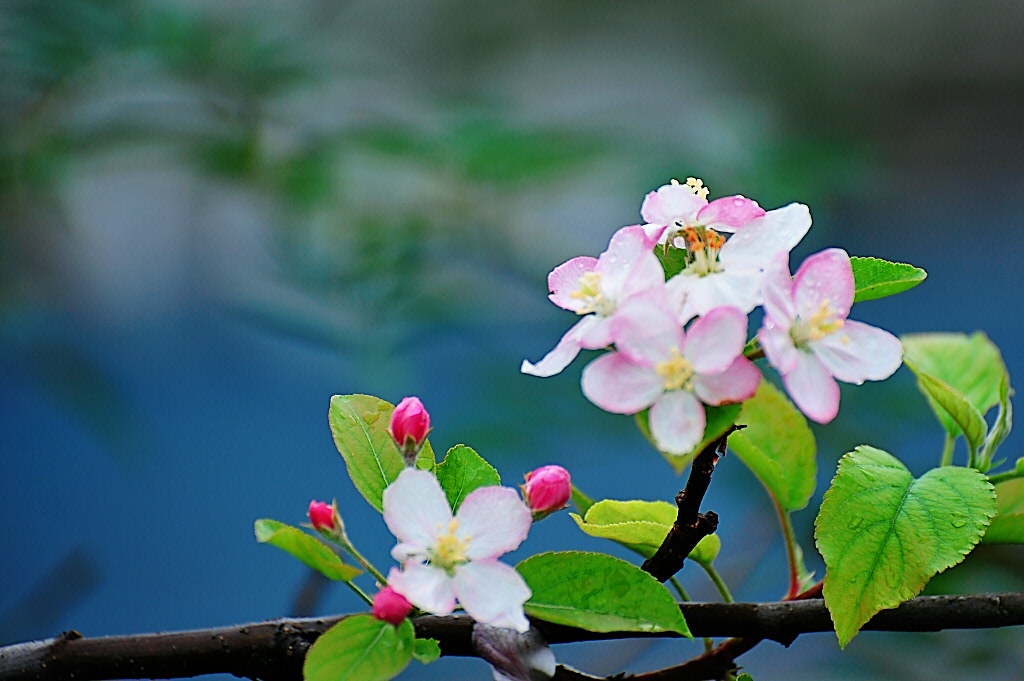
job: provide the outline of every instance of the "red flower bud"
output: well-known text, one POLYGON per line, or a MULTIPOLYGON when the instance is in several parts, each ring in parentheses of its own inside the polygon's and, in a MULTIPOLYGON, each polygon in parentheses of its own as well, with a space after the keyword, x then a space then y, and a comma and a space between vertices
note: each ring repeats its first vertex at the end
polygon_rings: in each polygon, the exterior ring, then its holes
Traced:
POLYGON ((393 439, 406 460, 407 465, 413 465, 417 454, 430 429, 430 417, 420 400, 416 397, 405 397, 396 407, 390 420, 389 431, 393 439))
POLYGON ((547 514, 564 508, 571 497, 571 478, 569 473, 565 468, 555 465, 549 465, 538 468, 526 475, 526 482, 522 487, 525 499, 527 504, 535 514, 547 514))
POLYGON ((413 607, 406 598, 388 586, 382 590, 373 598, 372 613, 375 618, 396 626, 400 624, 407 616, 413 607))
POLYGON ((311 523, 316 530, 330 532, 338 528, 335 522, 335 513, 333 505, 318 501, 312 500, 309 506, 308 515, 311 523))

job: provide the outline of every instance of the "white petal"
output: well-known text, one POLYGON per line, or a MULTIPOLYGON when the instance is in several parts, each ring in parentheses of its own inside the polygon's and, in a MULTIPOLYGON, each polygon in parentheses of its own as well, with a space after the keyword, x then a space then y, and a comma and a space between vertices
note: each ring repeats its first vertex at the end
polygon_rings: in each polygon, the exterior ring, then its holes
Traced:
POLYGON ((673 348, 681 350, 684 343, 684 336, 676 314, 668 308, 664 286, 660 289, 653 289, 632 297, 623 303, 612 317, 612 336, 618 349, 636 363, 653 366, 667 357, 673 348))
POLYGON ((686 334, 683 354, 691 363, 698 374, 716 374, 726 370, 742 352, 747 338, 747 316, 735 307, 716 307, 695 321, 686 334))
POLYGON ((739 195, 734 196, 722 197, 712 201, 697 213, 696 221, 719 232, 733 232, 744 227, 748 223, 753 220, 764 216, 766 212, 754 201, 739 195))
POLYGON ((450 506, 435 476, 428 472, 407 467, 383 493, 383 516, 389 529, 405 546, 402 553, 415 553, 415 549, 428 549, 434 545, 439 527, 446 527, 452 518, 450 506))
POLYGON ((838 412, 840 396, 838 385, 822 362, 814 354, 803 351, 797 351, 797 363, 791 372, 781 375, 787 391, 794 402, 807 417, 821 424, 830 422, 838 412))
POLYGON ((448 615, 455 609, 456 587, 454 580, 442 569, 422 564, 407 564, 401 572, 392 571, 388 580, 388 585, 418 608, 435 615, 448 615))
POLYGON ((582 346, 584 336, 601 320, 597 315, 586 315, 565 333, 556 346, 535 365, 524 359, 521 366, 521 373, 542 377, 548 377, 559 373, 574 360, 579 353, 582 346))
POLYGON ((581 256, 572 259, 555 268, 548 276, 548 284, 550 292, 549 299, 561 308, 573 311, 579 310, 585 303, 581 298, 575 298, 570 295, 579 289, 580 279, 583 275, 594 270, 598 262, 596 258, 585 256, 581 256))
POLYGON ((811 218, 807 206, 795 203, 782 208, 770 211, 764 216, 748 223, 727 240, 720 253, 720 260, 727 269, 732 264, 741 262, 758 267, 764 267, 778 252, 789 252, 804 237, 811 225, 811 218))
POLYGON ((664 185, 654 192, 650 192, 645 198, 641 208, 641 214, 646 222, 661 225, 668 225, 677 221, 688 223, 692 222, 698 211, 708 204, 707 200, 696 196, 686 185, 674 184, 664 185))
POLYGON ((685 277, 684 284, 687 296, 682 317, 687 319, 704 314, 717 307, 724 306, 737 307, 742 313, 748 313, 756 307, 760 300, 760 290, 763 274, 759 269, 747 267, 740 263, 722 271, 706 275, 702 277, 690 274, 681 274, 676 276, 685 277))
POLYGON ((818 311, 823 303, 827 303, 828 308, 839 317, 845 319, 849 313, 854 298, 854 280, 849 256, 844 250, 837 248, 830 248, 810 256, 802 263, 794 277, 793 295, 797 311, 805 319, 818 311))
POLYGON ((859 384, 866 380, 882 380, 892 375, 902 363, 902 346, 900 341, 887 331, 859 322, 847 320, 842 329, 812 344, 813 349, 836 379, 846 382, 859 384))
POLYGON ((713 405, 741 402, 751 398, 756 391, 761 379, 761 373, 753 363, 741 356, 736 358, 732 365, 722 372, 712 375, 698 375, 694 377, 694 391, 703 403, 713 405))
POLYGON ((492 559, 517 548, 526 537, 532 524, 531 510, 523 503, 515 490, 507 487, 488 486, 476 489, 465 498, 456 515, 460 535, 469 543, 465 556, 471 560, 492 559))
POLYGON ((651 405, 663 391, 663 380, 652 368, 636 364, 619 352, 613 352, 601 356, 590 363, 583 370, 581 384, 584 395, 597 406, 611 413, 634 414, 651 405))
POLYGON ((642 226, 631 226, 619 229, 612 237, 606 250, 599 258, 595 270, 601 273, 600 285, 601 291, 606 297, 614 301, 620 301, 630 292, 635 292, 647 286, 663 283, 664 279, 663 271, 653 251, 647 245, 648 238, 642 226))
POLYGON ((706 423, 705 413, 703 407, 694 395, 682 390, 665 393, 651 408, 649 418, 651 433, 660 450, 672 454, 682 455, 691 452, 702 439, 706 423))
POLYGON ((796 315, 796 308, 793 298, 793 281, 788 264, 789 256, 788 252, 779 252, 767 265, 762 282, 762 295, 765 312, 778 323, 783 323, 788 331, 796 315))
POLYGON ((758 338, 767 358, 769 363, 779 371, 782 375, 793 371, 798 361, 798 352, 790 335, 788 325, 779 325, 770 317, 766 317, 764 325, 758 334, 758 338))
POLYGON ((459 602, 469 615, 476 621, 493 626, 511 628, 523 633, 527 631, 530 625, 523 611, 523 605, 531 595, 531 591, 521 576, 512 567, 496 561, 474 561, 455 568, 455 589, 459 602))

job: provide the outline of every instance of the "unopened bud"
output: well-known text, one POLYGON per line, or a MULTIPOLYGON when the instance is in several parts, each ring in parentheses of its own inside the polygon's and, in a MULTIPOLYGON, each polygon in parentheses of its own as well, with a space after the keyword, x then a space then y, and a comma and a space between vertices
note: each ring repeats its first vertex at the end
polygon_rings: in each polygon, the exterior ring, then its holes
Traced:
POLYGON ((533 512, 536 520, 565 507, 570 500, 572 491, 571 476, 565 468, 557 465, 547 465, 539 468, 527 474, 525 483, 522 487, 524 497, 527 504, 533 512))
POLYGON ((374 617, 395 626, 399 625, 408 615, 412 608, 411 603, 403 596, 387 586, 374 597, 372 607, 372 613, 374 617))
POLYGON ((342 537, 344 534, 344 525, 337 510, 336 503, 329 504, 316 500, 312 500, 309 505, 308 514, 311 524, 315 530, 333 536, 342 537))
POLYGON ((405 397, 396 407, 392 415, 389 427, 389 432, 403 456, 407 466, 413 466, 420 449, 430 430, 430 416, 421 402, 417 397, 405 397))

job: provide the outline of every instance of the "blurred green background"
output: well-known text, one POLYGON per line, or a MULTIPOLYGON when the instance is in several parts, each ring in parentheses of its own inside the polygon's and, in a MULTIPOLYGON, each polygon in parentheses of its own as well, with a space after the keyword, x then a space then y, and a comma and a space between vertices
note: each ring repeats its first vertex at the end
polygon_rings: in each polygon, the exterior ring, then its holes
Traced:
MULTIPOLYGON (((897 332, 984 329, 1002 349, 1012 377, 1024 376, 1021 309, 1024 209, 1024 4, 910 0, 885 3, 739 2, 373 0, 362 2, 8 0, 0 6, 0 507, 5 523, 0 563, 0 644, 47 636, 72 627, 90 636, 208 626, 300 613, 358 610, 352 595, 311 582, 300 564, 252 540, 252 521, 264 515, 299 524, 310 498, 337 498, 354 539, 382 566, 393 540, 349 484, 325 418, 330 394, 368 392, 393 401, 419 394, 434 416, 436 450, 464 441, 495 463, 509 485, 538 465, 561 462, 594 497, 670 499, 681 484, 625 418, 601 413, 578 393, 583 358, 559 377, 543 380, 518 374, 521 359, 539 360, 574 319, 546 301, 546 272, 571 256, 599 253, 616 227, 638 222, 642 195, 674 177, 701 176, 715 196, 743 193, 771 209, 796 200, 810 205, 815 224, 792 261, 826 246, 913 263, 929 271, 929 280, 908 294, 856 307, 853 316, 897 332)), ((1020 631, 1006 630, 921 636, 863 633, 840 655, 832 635, 803 636, 789 651, 769 642, 741 659, 756 678, 857 679, 1014 676, 1024 663, 1020 631)), ((938 461, 943 437, 905 369, 884 384, 844 389, 841 417, 819 435, 819 499, 841 454, 861 442, 887 448, 918 473, 938 461)), ((785 558, 769 502, 737 460, 725 458, 706 503, 723 517, 721 570, 741 599, 772 600, 785 591, 785 558)), ((560 646, 559 659, 601 674, 665 666, 700 652, 699 644, 664 641, 560 646)), ((1015 547, 984 548, 929 588, 973 591, 1024 589, 1024 554, 1015 547)), ((517 557, 555 548, 618 551, 578 532, 564 513, 537 526, 517 557)), ((482 661, 448 661, 406 672, 408 678, 490 677, 482 661)), ((812 569, 822 570, 810 536, 817 500, 795 520, 812 569)), ((682 580, 698 598, 715 598, 704 576, 684 569, 682 580)), ((1012 434, 1002 451, 1016 459, 1024 439, 1012 434)))

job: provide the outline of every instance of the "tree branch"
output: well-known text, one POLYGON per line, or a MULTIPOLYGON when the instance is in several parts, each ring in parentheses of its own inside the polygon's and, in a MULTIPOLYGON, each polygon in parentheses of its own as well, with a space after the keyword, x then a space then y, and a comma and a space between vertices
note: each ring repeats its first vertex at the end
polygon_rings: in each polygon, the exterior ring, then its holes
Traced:
MULTIPOLYGON (((73 631, 52 639, 0 648, 0 681, 56 680, 74 677, 80 681, 133 678, 174 678, 219 673, 269 681, 299 681, 305 653, 316 638, 342 617, 277 620, 237 626, 169 633, 87 638, 73 631)), ((799 634, 832 631, 833 627, 822 599, 768 603, 686 603, 679 605, 694 636, 742 636, 682 666, 632 677, 638 681, 660 681, 716 678, 740 654, 762 638, 789 643, 799 634)), ((991 628, 1024 624, 1024 593, 918 597, 892 610, 881 611, 863 629, 868 630, 925 632, 946 629, 991 628)), ((417 637, 438 639, 443 655, 474 656, 471 640, 473 620, 463 615, 440 617, 428 616, 415 619, 417 637)), ((537 621, 533 622, 549 643, 668 636, 672 633, 649 634, 632 632, 596 633, 537 621)), ((592 679, 580 673, 560 669, 558 679, 592 679)))

